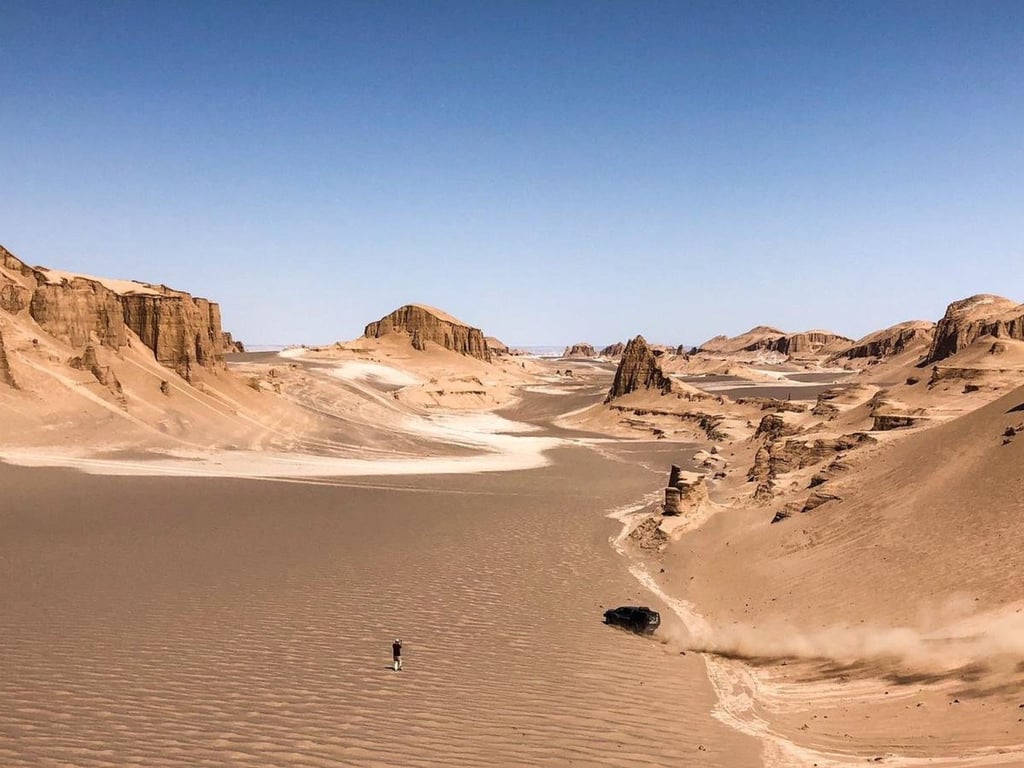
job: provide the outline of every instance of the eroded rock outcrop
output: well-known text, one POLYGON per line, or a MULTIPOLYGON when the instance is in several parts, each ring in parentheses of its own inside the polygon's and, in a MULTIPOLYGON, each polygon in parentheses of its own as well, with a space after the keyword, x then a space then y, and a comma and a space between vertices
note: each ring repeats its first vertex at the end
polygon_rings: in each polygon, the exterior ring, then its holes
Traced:
POLYGON ((955 354, 983 336, 1024 340, 1024 305, 1003 297, 987 294, 981 294, 951 303, 948 307, 944 316, 936 326, 933 340, 927 356, 923 362, 924 365, 935 363, 955 354))
POLYGON ((757 326, 736 337, 717 336, 707 341, 698 348, 699 352, 723 355, 742 353, 775 353, 791 357, 801 357, 823 355, 850 344, 852 340, 830 331, 816 330, 794 333, 786 333, 776 328, 768 326, 757 326))
POLYGON ((815 330, 785 335, 778 339, 768 343, 767 349, 792 357, 819 355, 836 347, 852 343, 852 340, 829 331, 815 330))
POLYGON ((95 337, 102 345, 117 349, 128 343, 125 329, 124 306, 119 295, 97 282, 79 277, 54 283, 41 279, 32 294, 29 307, 32 318, 49 334, 75 347, 82 347, 95 337))
POLYGON ((562 355, 563 358, 589 358, 596 357, 597 353, 592 345, 580 342, 566 347, 562 355))
POLYGON ((486 361, 490 361, 491 357, 483 332, 438 309, 424 305, 410 304, 396 310, 378 321, 368 324, 364 331, 364 338, 379 338, 389 334, 398 333, 408 334, 411 338, 418 337, 420 344, 425 346, 425 342, 433 342, 449 350, 486 361))
POLYGON ((223 330, 222 335, 222 349, 227 353, 243 353, 246 351, 243 342, 234 339, 231 333, 223 330))
POLYGON ((656 389, 664 395, 672 391, 672 381, 662 370, 658 357, 642 336, 638 335, 626 345, 616 371, 612 386, 605 400, 607 402, 640 389, 656 389))
POLYGON ((69 366, 77 370, 87 371, 93 375, 97 382, 109 389, 116 396, 121 397, 123 393, 122 385, 109 366, 101 365, 95 347, 89 343, 81 356, 72 358, 69 362, 69 366))
POLYGON ((846 349, 833 356, 832 360, 848 359, 853 360, 866 358, 885 359, 898 355, 910 350, 919 349, 923 352, 932 342, 935 330, 935 324, 927 321, 908 321, 876 332, 862 338, 846 349))
POLYGON ((599 354, 601 357, 618 358, 621 356, 625 349, 625 344, 621 342, 617 342, 601 349, 599 354))
POLYGON ((134 331, 160 362, 189 379, 196 366, 212 369, 222 366, 225 340, 218 304, 166 287, 135 282, 102 279, 28 266, 0 246, 0 309, 16 314, 27 307, 30 316, 44 332, 73 347, 84 348, 93 343, 117 350, 129 343, 129 330, 134 331))
POLYGON ((487 336, 485 339, 489 351, 493 354, 506 355, 511 353, 509 346, 495 337, 487 336))
POLYGON ((11 370, 8 361, 2 333, 0 333, 0 383, 15 389, 19 388, 11 370))

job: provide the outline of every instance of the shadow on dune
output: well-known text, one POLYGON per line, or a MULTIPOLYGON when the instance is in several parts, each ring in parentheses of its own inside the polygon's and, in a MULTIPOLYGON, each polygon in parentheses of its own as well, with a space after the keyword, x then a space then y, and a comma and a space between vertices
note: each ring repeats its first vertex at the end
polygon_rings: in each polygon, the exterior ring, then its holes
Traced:
POLYGON ((1016 406, 1013 407, 1008 410, 1007 413, 1024 412, 1024 401, 1016 406))

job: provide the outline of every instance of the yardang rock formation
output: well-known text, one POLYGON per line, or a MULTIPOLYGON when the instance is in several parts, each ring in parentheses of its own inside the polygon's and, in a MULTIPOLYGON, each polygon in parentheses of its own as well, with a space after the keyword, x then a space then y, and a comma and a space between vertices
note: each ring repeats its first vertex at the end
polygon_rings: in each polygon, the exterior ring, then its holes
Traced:
POLYGON ((672 381, 663 371, 657 356, 642 336, 638 335, 626 345, 616 371, 612 386, 605 400, 607 402, 640 389, 656 389, 666 394, 672 390, 672 381))
POLYGON ((491 356, 483 332, 440 310, 426 305, 411 304, 401 307, 378 321, 368 324, 364 331, 364 337, 377 338, 394 333, 408 333, 414 348, 422 350, 427 342, 432 342, 448 350, 490 362, 491 356))
POLYGON ((128 330, 135 332, 146 347, 152 350, 159 362, 190 380, 195 367, 214 369, 223 365, 224 340, 218 304, 166 286, 119 280, 108 280, 27 265, 0 246, 0 309, 14 315, 26 312, 43 331, 75 348, 83 348, 94 341, 115 351, 129 343, 128 330))

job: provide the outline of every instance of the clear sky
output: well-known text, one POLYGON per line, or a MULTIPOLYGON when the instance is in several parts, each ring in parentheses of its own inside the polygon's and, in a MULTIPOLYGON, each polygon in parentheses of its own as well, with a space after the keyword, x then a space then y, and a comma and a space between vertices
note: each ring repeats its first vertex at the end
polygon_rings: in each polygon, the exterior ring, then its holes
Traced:
POLYGON ((85 2, 0 2, 0 242, 29 263, 168 284, 221 302, 225 327, 249 343, 318 343, 357 337, 365 324, 410 301, 436 305, 512 344, 607 343, 641 333, 658 343, 691 343, 765 323, 791 330, 825 327, 854 336, 906 319, 937 319, 951 300, 990 291, 1024 301, 1024 3, 1020 2, 573 2, 85 2))

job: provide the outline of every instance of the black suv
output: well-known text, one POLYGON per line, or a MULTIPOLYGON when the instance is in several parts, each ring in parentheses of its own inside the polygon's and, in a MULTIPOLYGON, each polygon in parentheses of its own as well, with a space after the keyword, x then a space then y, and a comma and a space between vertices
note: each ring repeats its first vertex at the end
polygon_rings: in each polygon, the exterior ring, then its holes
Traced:
POLYGON ((623 606, 604 611, 604 622, 609 625, 617 625, 637 633, 646 634, 653 633, 660 624, 660 613, 647 607, 629 606, 623 606))

